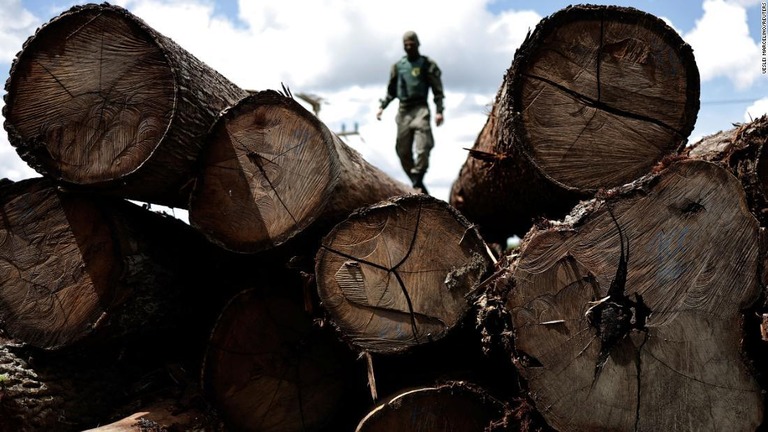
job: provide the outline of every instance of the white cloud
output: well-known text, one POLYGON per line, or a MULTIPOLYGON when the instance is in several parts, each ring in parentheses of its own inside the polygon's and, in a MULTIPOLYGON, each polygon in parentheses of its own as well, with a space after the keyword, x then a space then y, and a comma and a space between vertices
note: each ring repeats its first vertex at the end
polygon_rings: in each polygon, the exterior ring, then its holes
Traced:
POLYGON ((0 63, 6 63, 10 64, 22 47, 25 40, 33 34, 40 20, 28 11, 22 7, 21 0, 0 0, 0 63))
POLYGON ((726 0, 727 3, 733 4, 745 7, 750 7, 759 5, 765 0, 726 0))
POLYGON ((765 97, 756 101, 746 109, 744 116, 745 122, 749 122, 768 113, 768 97, 765 97))
POLYGON ((705 0, 703 4, 704 14, 696 23, 695 29, 684 35, 684 39, 692 46, 702 81, 706 81, 722 76, 729 78, 737 89, 746 89, 760 76, 760 49, 757 42, 749 34, 746 11, 743 4, 750 3, 745 1, 705 0))

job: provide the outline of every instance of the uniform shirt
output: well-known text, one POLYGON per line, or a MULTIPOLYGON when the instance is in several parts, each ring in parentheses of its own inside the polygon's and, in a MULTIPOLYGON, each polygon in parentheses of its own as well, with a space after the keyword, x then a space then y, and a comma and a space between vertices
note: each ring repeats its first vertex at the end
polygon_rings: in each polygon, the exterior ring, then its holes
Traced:
POLYGON ((399 99, 401 108, 407 108, 419 105, 426 105, 430 87, 432 90, 436 113, 442 113, 444 96, 440 70, 436 63, 425 55, 412 60, 405 56, 392 66, 385 98, 380 101, 382 109, 386 108, 393 99, 399 99))

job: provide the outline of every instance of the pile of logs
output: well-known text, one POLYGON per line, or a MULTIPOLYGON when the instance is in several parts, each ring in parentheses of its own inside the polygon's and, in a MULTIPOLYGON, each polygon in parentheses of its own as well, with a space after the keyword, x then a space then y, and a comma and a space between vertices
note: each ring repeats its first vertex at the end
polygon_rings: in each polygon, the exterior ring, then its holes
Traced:
POLYGON ((51 20, 27 40, 14 62, 6 86, 4 126, 18 155, 43 176, 0 185, 0 431, 282 431, 753 430, 763 424, 767 325, 763 326, 768 172, 763 157, 768 128, 766 116, 685 147, 699 108, 699 77, 691 49, 664 21, 635 9, 609 6, 571 6, 543 19, 516 52, 488 118, 454 184, 449 203, 416 192, 371 165, 292 98, 289 90, 243 90, 123 8, 103 4, 74 7, 51 20), (151 203, 188 208, 190 225, 151 210, 151 203), (505 250, 507 237, 522 236, 520 248, 505 250))

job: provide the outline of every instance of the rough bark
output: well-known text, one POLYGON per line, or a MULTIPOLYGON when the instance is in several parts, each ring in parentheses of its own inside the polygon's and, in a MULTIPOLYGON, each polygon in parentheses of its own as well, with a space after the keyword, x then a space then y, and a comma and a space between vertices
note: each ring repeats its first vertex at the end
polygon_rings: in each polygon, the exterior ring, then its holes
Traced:
POLYGON ((233 104, 247 93, 129 12, 117 6, 92 4, 74 7, 48 22, 29 38, 13 63, 5 89, 4 125, 10 140, 23 160, 40 173, 71 186, 100 191, 138 200, 180 207, 187 207, 194 163, 201 150, 205 136, 221 110, 233 104))
MULTIPOLYGON (((329 424, 354 392, 349 389, 353 359, 350 352, 334 338, 332 333, 314 324, 312 315, 305 311, 301 291, 295 286, 277 286, 246 290, 235 296, 224 309, 213 331, 205 357, 202 378, 204 392, 232 430, 267 431, 320 431, 329 424)), ((360 384, 364 383, 361 371, 360 384)))
POLYGON ((754 430, 763 420, 762 392, 741 357, 742 312, 758 298, 759 226, 749 211, 741 183, 726 170, 706 161, 678 161, 657 173, 578 207, 564 222, 537 227, 523 240, 517 261, 510 266, 512 285, 507 304, 514 328, 514 358, 537 407, 550 424, 560 431, 609 430, 645 431, 658 430, 754 430))
POLYGON ((318 119, 291 98, 271 90, 253 94, 225 112, 214 126, 190 202, 190 223, 202 232, 213 242, 236 252, 257 252, 282 244, 314 224, 331 226, 356 209, 398 195, 415 192, 411 188, 394 180, 364 160, 359 153, 347 146, 318 119))
POLYGON ((0 327, 12 338, 38 348, 49 349, 61 348, 89 340, 93 343, 101 339, 179 327, 192 320, 203 322, 203 315, 194 315, 214 299, 202 282, 203 269, 216 270, 214 265, 204 266, 207 242, 183 222, 151 212, 121 199, 71 194, 59 191, 45 178, 34 178, 14 183, 8 182, 0 186, 0 327))
POLYGON ((504 423, 505 405, 487 394, 483 389, 465 382, 451 382, 437 386, 419 388, 403 392, 374 408, 357 426, 356 432, 381 432, 398 431, 405 432, 428 431, 445 431, 466 432, 491 431, 495 423, 504 423))
POLYGON ((484 236, 505 238, 515 234, 522 236, 536 217, 560 218, 566 214, 579 199, 600 189, 622 185, 648 173, 663 157, 681 151, 694 125, 699 106, 699 77, 691 48, 662 20, 632 8, 609 6, 579 5, 566 8, 542 20, 517 51, 495 100, 493 109, 452 189, 450 202, 480 226, 484 236), (510 219, 511 223, 504 224, 501 218, 510 219))
MULTIPOLYGON (((160 394, 172 401, 164 406, 174 408, 176 415, 158 413, 151 417, 159 421, 164 418, 179 418, 190 411, 200 412, 189 408, 189 399, 185 402, 182 392, 196 393, 192 387, 185 384, 191 376, 184 377, 183 368, 193 371, 186 362, 190 352, 188 338, 170 339, 163 333, 154 336, 103 344, 92 350, 76 350, 45 352, 11 341, 0 339, 0 432, 59 432, 80 431, 107 423, 115 411, 135 410, 137 406, 148 407, 148 411, 154 411, 157 406, 147 401, 156 401, 160 394)), ((203 417, 199 415, 197 424, 201 424, 203 417)))
POLYGON ((425 195, 410 195, 383 202, 356 212, 337 226, 323 239, 321 248, 316 257, 315 273, 321 302, 346 340, 358 348, 369 352, 391 353, 440 339, 460 322, 470 307, 468 297, 490 267, 486 246, 474 227, 462 216, 446 203, 425 195))

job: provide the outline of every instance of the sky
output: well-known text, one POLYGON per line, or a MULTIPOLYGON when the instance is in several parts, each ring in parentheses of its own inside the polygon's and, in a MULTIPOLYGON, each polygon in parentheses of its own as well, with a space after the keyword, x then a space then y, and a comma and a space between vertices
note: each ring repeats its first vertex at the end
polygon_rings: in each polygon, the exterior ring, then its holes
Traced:
MULTIPOLYGON (((293 94, 312 93, 324 99, 318 116, 332 131, 352 130, 357 123, 359 135, 344 136, 345 142, 393 178, 408 183, 394 151, 396 102, 390 105, 379 122, 375 117, 379 99, 384 97, 390 66, 403 55, 401 35, 408 29, 418 32, 422 53, 434 59, 442 70, 445 93, 445 124, 433 128, 435 144, 425 182, 432 195, 447 201, 450 188, 486 120, 495 95, 518 47, 540 20, 575 2, 556 0, 388 0, 384 1, 344 0, 119 0, 112 2, 128 10, 242 88, 256 90, 290 88, 293 94)), ((587 3, 631 6, 662 18, 692 46, 701 78, 701 108, 689 142, 768 113, 768 76, 761 69, 761 0, 646 0, 605 2, 592 0, 587 3)), ((35 29, 72 6, 88 2, 64 0, 0 0, 0 72, 5 83, 12 60, 35 29)), ((4 131, 0 135, 0 177, 15 180, 39 176, 17 156, 4 131)))

